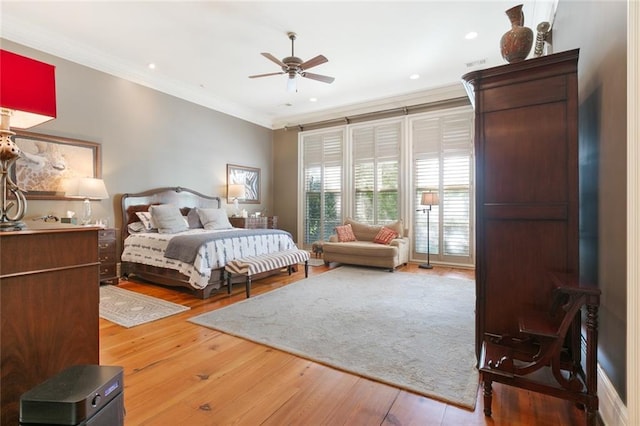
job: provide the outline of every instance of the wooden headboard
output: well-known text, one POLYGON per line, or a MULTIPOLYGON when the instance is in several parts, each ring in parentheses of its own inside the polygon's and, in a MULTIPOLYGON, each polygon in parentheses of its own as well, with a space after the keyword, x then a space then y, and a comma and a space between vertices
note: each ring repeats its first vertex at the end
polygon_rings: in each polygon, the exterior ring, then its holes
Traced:
POLYGON ((124 240, 129 234, 127 225, 131 223, 139 220, 135 213, 141 211, 147 211, 149 206, 155 204, 172 204, 177 206, 182 209, 185 215, 189 209, 196 207, 207 208, 221 208, 221 199, 217 197, 204 195, 196 191, 180 187, 165 187, 161 188, 152 189, 139 193, 130 194, 128 193, 123 194, 121 200, 122 217, 121 236, 121 248, 124 240))

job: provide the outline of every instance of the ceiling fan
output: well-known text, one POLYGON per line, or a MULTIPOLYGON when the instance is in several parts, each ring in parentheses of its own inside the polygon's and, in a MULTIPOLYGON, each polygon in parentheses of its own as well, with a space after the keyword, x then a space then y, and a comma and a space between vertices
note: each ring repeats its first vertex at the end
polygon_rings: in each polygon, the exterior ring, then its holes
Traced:
POLYGON ((280 60, 271 54, 263 52, 262 55, 281 67, 282 71, 270 73, 254 75, 249 76, 249 78, 256 78, 277 75, 288 74, 287 87, 288 91, 296 91, 296 81, 298 75, 302 77, 311 79, 327 83, 332 83, 336 78, 308 72, 306 70, 329 61, 324 55, 319 55, 309 60, 304 61, 294 55, 294 42, 296 38, 296 34, 289 31, 288 36, 291 41, 291 55, 280 60))

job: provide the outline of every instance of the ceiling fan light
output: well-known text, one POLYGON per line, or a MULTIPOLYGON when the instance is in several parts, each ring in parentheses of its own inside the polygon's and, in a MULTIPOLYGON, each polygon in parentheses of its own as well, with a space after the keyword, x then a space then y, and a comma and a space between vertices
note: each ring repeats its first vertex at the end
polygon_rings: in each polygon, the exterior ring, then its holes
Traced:
POLYGON ((290 92, 297 92, 297 76, 295 75, 287 78, 287 91, 290 92))

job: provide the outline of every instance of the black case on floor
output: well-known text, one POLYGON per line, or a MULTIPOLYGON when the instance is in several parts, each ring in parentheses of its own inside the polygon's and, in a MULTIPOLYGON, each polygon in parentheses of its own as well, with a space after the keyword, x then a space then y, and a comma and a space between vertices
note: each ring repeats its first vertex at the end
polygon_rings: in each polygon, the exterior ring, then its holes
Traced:
POLYGON ((20 425, 67 425, 120 426, 124 424, 123 375, 123 368, 118 366, 78 365, 69 368, 23 394, 20 400, 20 425))

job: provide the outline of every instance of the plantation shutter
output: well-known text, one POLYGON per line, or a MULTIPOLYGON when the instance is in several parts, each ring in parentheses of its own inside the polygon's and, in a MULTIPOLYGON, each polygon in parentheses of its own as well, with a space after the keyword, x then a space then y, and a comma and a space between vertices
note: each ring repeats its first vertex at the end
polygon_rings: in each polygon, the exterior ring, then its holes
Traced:
POLYGON ((414 223, 414 253, 427 254, 427 213, 420 203, 422 191, 438 192, 440 200, 439 205, 433 205, 429 214, 429 253, 439 260, 460 263, 471 263, 473 254, 471 228, 472 214, 472 173, 473 137, 472 112, 466 112, 420 118, 412 120, 413 162, 416 213, 414 223))
POLYGON ((353 179, 354 185, 353 203, 354 207, 353 215, 356 220, 370 224, 384 224, 399 220, 399 165, 402 130, 401 121, 392 123, 364 126, 353 129, 352 138, 353 179))
POLYGON ((341 223, 343 167, 343 131, 334 131, 319 134, 305 135, 302 140, 303 148, 304 198, 304 244, 310 244, 318 240, 328 240, 335 227, 341 223))

